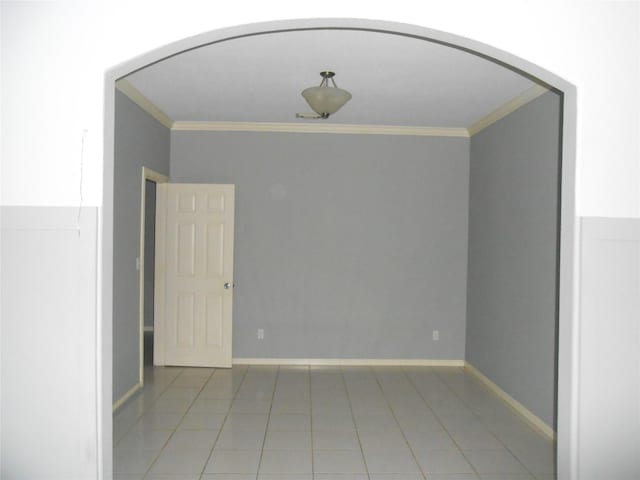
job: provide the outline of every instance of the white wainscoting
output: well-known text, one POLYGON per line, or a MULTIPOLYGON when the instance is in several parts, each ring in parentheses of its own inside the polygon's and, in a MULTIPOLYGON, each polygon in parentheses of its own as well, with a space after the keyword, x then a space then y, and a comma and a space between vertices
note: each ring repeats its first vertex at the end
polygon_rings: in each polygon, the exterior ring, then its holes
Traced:
POLYGON ((112 429, 110 425, 100 425, 99 413, 102 407, 98 394, 100 364, 97 356, 99 336, 97 325, 97 242, 98 212, 96 207, 41 207, 3 206, 0 210, 1 223, 2 343, 2 459, 0 478, 42 478, 94 479, 99 468, 100 428, 112 429))
POLYGON ((637 479, 640 471, 640 235, 640 219, 586 217, 581 219, 581 289, 580 302, 578 390, 579 394, 577 418, 579 427, 577 456, 579 480, 637 479))

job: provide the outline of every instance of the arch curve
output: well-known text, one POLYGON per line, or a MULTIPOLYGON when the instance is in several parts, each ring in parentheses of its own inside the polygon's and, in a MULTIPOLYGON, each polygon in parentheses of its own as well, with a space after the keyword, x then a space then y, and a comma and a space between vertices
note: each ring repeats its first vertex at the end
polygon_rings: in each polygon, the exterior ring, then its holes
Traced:
POLYGON ((437 43, 474 54, 513 70, 537 82, 566 94, 575 88, 571 83, 551 72, 506 51, 465 37, 416 25, 378 20, 329 18, 327 19, 298 19, 263 22, 236 26, 204 32, 157 48, 113 67, 107 71, 106 79, 114 81, 150 65, 193 49, 246 37, 309 30, 349 30, 371 32, 402 36, 437 43))
POLYGON ((559 274, 559 296, 557 436, 558 453, 557 460, 559 478, 574 478, 576 470, 577 423, 575 417, 578 387, 574 359, 577 350, 576 331, 577 318, 574 299, 576 288, 575 256, 577 251, 575 229, 576 88, 570 82, 537 65, 501 49, 461 36, 420 26, 380 20, 324 18, 282 20, 240 25, 201 33, 164 45, 118 64, 105 72, 105 111, 103 197, 101 215, 101 236, 100 281, 101 297, 99 358, 101 387, 99 395, 102 402, 100 415, 101 457, 102 471, 109 471, 111 462, 111 394, 113 267, 113 229, 115 82, 129 74, 170 57, 204 46, 246 37, 306 30, 351 30, 398 35, 440 44, 465 51, 499 64, 555 91, 562 96, 562 105, 561 188, 559 274))

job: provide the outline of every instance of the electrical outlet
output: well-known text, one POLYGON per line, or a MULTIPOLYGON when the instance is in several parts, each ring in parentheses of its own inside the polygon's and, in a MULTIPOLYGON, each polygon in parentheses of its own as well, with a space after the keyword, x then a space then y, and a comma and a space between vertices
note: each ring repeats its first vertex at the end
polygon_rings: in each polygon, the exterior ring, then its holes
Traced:
POLYGON ((439 330, 433 330, 433 341, 439 341, 439 330))
POLYGON ((139 271, 140 269, 140 258, 138 257, 136 257, 136 270, 139 271))
POLYGON ((257 332, 257 339, 259 340, 263 340, 264 338, 264 329, 258 329, 257 332))

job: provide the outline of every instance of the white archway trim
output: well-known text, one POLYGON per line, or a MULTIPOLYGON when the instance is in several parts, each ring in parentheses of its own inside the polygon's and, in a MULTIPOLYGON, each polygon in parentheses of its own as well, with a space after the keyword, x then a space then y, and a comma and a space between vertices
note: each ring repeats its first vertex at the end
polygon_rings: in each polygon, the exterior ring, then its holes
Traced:
POLYGON ((498 48, 458 35, 408 24, 376 20, 334 19, 303 19, 274 21, 231 27, 204 33, 178 41, 125 61, 106 72, 104 96, 105 101, 103 194, 101 216, 99 279, 99 319, 100 325, 98 343, 99 396, 98 441, 100 476, 108 475, 111 463, 111 392, 113 269, 113 212, 115 87, 117 81, 150 64, 201 46, 248 36, 299 30, 322 29, 344 29, 382 32, 435 42, 472 53, 507 67, 557 91, 563 96, 562 127, 561 209, 559 213, 560 239, 558 356, 557 445, 557 477, 573 480, 577 479, 578 442, 579 344, 579 284, 576 206, 575 173, 576 155, 577 99, 575 86, 564 79, 532 63, 498 48))

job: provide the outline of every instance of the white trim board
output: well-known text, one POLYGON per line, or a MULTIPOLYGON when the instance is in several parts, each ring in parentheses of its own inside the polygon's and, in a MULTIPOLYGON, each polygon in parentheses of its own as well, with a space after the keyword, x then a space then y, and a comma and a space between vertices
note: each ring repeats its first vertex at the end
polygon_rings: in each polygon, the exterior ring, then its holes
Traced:
POLYGON ((499 397, 511 408, 535 428, 551 440, 556 441, 556 432, 545 422, 523 405, 512 397, 470 363, 465 362, 464 369, 474 376, 492 392, 499 397))
POLYGON ((421 366, 444 367, 465 367, 465 360, 441 360, 419 359, 340 359, 333 358, 331 359, 289 358, 234 358, 232 362, 235 365, 271 365, 302 366, 306 365, 315 366, 421 366))
POLYGON ((523 92, 511 100, 477 121, 467 129, 469 137, 471 137, 510 114, 549 91, 550 90, 540 85, 534 85, 534 86, 523 92))
POLYGON ((171 129, 174 122, 168 115, 145 96, 138 90, 126 79, 121 79, 116 82, 116 89, 118 90, 126 96, 137 105, 163 125, 171 129))
POLYGON ((175 121, 138 90, 126 79, 121 79, 116 82, 117 89, 150 115, 162 124, 173 131, 218 131, 288 133, 360 134, 413 136, 458 137, 466 138, 471 137, 550 90, 540 85, 535 85, 478 120, 468 128, 460 127, 401 126, 389 125, 357 124, 303 123, 251 122, 202 121, 175 121))
POLYGON ((139 383, 135 385, 126 393, 118 400, 114 403, 113 404, 112 408, 114 412, 124 404, 128 400, 139 390, 144 386, 140 383, 139 383))
POLYGON ((349 134, 389 135, 412 136, 462 137, 468 137, 468 130, 463 128, 405 126, 373 125, 314 123, 286 123, 264 122, 204 122, 178 121, 172 125, 172 131, 228 131, 251 132, 300 133, 349 134))

